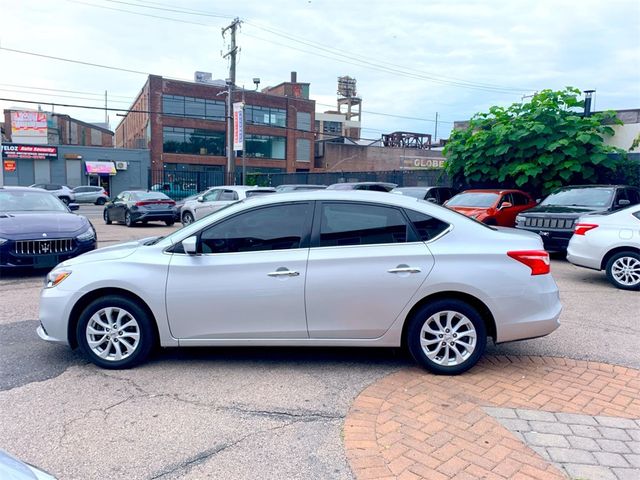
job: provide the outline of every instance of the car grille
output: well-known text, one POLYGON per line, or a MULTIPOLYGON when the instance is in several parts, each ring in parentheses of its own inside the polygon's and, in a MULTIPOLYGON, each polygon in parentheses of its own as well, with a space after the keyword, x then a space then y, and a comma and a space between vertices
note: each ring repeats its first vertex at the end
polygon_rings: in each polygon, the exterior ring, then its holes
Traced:
POLYGON ((525 221, 525 227, 543 228, 558 229, 572 229, 574 225, 574 219, 557 218, 537 217, 527 217, 525 221))
POLYGON ((69 238, 65 239, 33 240, 15 241, 15 253, 22 255, 37 255, 58 254, 72 251, 74 247, 73 239, 69 238))

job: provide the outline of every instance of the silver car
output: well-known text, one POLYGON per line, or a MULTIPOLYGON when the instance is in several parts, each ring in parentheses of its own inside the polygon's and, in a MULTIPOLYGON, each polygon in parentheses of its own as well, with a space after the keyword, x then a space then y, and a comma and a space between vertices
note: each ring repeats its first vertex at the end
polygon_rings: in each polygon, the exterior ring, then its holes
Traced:
POLYGON ((618 288, 628 290, 640 290, 640 206, 636 205, 611 213, 583 216, 578 219, 573 235, 570 240, 567 253, 567 260, 576 265, 597 270, 605 270, 609 281, 618 288))
POLYGON ((92 203, 98 205, 104 205, 109 199, 108 195, 103 187, 97 186, 80 186, 73 189, 75 197, 75 203, 92 203))
POLYGON ((185 201, 181 209, 180 220, 184 225, 188 225, 193 222, 202 218, 230 204, 254 195, 259 195, 271 193, 275 193, 276 189, 269 187, 243 186, 221 186, 210 188, 201 195, 189 201, 185 201))
POLYGON ((103 248, 57 266, 48 276, 41 296, 39 336, 43 339, 79 347, 90 360, 104 368, 127 368, 145 360, 154 346, 326 346, 393 347, 406 346, 418 363, 434 373, 458 374, 472 367, 483 353, 488 336, 498 343, 547 335, 557 328, 561 308, 557 286, 550 273, 549 257, 538 235, 513 229, 492 228, 437 205, 410 197, 383 193, 323 190, 260 196, 239 201, 165 237, 142 240, 103 248))
POLYGON ((30 185, 30 188, 37 188, 46 190, 51 193, 55 195, 67 205, 75 202, 75 195, 72 189, 66 185, 38 183, 36 184, 30 185))

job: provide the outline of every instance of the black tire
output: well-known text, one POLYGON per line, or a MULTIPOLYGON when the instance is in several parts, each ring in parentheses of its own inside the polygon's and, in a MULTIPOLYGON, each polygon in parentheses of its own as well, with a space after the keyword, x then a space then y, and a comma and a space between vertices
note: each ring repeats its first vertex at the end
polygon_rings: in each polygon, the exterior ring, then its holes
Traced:
MULTIPOLYGON (((80 316, 76 330, 76 337, 81 350, 94 364, 107 369, 123 369, 130 368, 146 360, 157 341, 155 331, 152 324, 152 320, 144 308, 131 299, 115 295, 109 295, 95 300, 84 309, 80 316), (125 316, 122 321, 125 325, 132 317, 137 324, 138 342, 125 358, 119 360, 109 359, 109 355, 115 355, 117 338, 115 336, 122 333, 127 338, 126 329, 136 331, 134 326, 126 327, 123 332, 115 332, 113 342, 109 345, 110 340, 105 339, 103 344, 96 346, 109 354, 104 358, 98 355, 89 345, 87 337, 87 330, 94 314, 106 308, 115 309, 114 317, 122 310, 126 311, 130 316, 125 316)), ((127 343, 119 340, 121 352, 126 350, 127 343)), ((105 314, 100 316, 104 324, 109 322, 105 314)), ((94 334, 88 333, 95 338, 100 338, 94 334)), ((110 320, 116 322, 115 318, 110 320)))
POLYGON ((100 206, 105 204, 106 202, 107 201, 103 198, 98 198, 95 204, 100 206))
POLYGON ((165 223, 167 226, 173 226, 175 222, 173 219, 171 220, 166 220, 165 223))
POLYGON ((194 218, 192 213, 188 212, 184 212, 182 215, 181 223, 184 225, 188 225, 194 222, 194 218))
POLYGON ((69 205, 71 202, 69 197, 59 197, 60 199, 65 205, 69 205))
POLYGON ((612 284, 617 288, 625 290, 640 290, 640 254, 633 251, 623 251, 617 253, 610 258, 607 263, 605 268, 607 277, 612 284), (628 268, 626 276, 619 268, 628 268), (627 281, 623 281, 626 277, 627 281))
POLYGON ((478 312, 468 304, 460 300, 454 299, 443 299, 424 305, 409 320, 406 342, 409 350, 416 362, 427 370, 435 374, 452 375, 460 374, 468 370, 476 364, 484 352, 487 339, 486 327, 482 318, 478 312), (421 344, 421 335, 422 329, 428 321, 431 328, 436 321, 442 328, 442 334, 433 334, 429 332, 424 332, 424 340, 432 343, 433 355, 441 355, 430 359, 421 344), (443 365, 437 362, 438 357, 442 362, 447 353, 449 359, 456 358, 450 347, 453 342, 457 351, 466 358, 458 363, 447 365, 443 365), (437 314, 443 312, 455 312, 451 324, 452 328, 446 333, 446 319, 444 315, 439 317, 437 314), (456 342, 464 342, 473 345, 473 349, 468 349, 456 342), (475 339, 473 342, 471 336, 464 334, 475 332, 475 339))
POLYGON ((135 222, 132 221, 130 213, 127 211, 125 211, 124 220, 124 222, 127 227, 131 227, 133 226, 135 222))
POLYGON ((111 220, 107 209, 106 208, 103 212, 103 217, 105 224, 110 225, 112 224, 112 220, 111 220))

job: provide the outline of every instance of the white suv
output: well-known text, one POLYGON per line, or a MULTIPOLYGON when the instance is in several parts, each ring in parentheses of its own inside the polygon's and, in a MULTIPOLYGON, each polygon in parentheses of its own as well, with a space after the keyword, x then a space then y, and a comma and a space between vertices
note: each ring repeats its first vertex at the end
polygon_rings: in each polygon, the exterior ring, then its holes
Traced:
POLYGON ((32 188, 38 188, 46 190, 51 193, 55 195, 67 205, 74 203, 76 199, 73 190, 67 186, 56 184, 44 184, 34 184, 29 187, 32 188))
POLYGON ((185 203, 181 210, 181 215, 180 219, 183 225, 187 225, 208 215, 218 210, 227 205, 254 195, 261 195, 265 194, 276 193, 275 188, 267 187, 245 186, 221 186, 210 188, 194 200, 190 200, 185 203))

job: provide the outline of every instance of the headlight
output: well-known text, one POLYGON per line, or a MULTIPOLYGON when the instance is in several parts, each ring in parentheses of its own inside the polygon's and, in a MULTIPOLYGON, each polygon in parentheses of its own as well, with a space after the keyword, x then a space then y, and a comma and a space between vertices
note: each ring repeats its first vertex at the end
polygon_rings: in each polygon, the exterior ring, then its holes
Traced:
POLYGON ((66 279, 72 272, 69 270, 53 270, 47 275, 45 283, 45 288, 52 288, 56 286, 66 279))
POLYGON ((525 218, 526 217, 518 215, 520 216, 516 216, 516 223, 521 223, 525 222, 525 218))
POLYGON ((2 238, 0 238, 0 246, 6 243, 7 241, 8 243, 8 239, 2 238))
POLYGON ((80 241, 86 241, 91 240, 95 238, 95 233, 93 229, 89 228, 88 230, 78 236, 77 239, 80 241))

